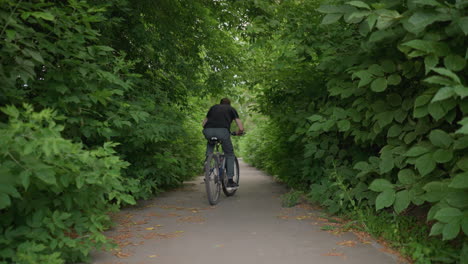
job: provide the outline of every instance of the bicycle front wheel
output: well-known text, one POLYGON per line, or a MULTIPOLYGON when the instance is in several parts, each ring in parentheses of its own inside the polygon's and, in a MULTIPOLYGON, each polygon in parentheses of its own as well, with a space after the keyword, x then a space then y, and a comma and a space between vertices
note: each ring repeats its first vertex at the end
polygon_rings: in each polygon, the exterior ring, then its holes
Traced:
POLYGON ((219 163, 217 157, 211 154, 207 158, 205 166, 205 184, 207 195, 208 200, 211 205, 216 205, 219 201, 221 189, 221 183, 219 177, 219 163))
MULTIPOLYGON (((232 188, 234 189, 228 188, 227 187, 227 183, 228 181, 226 171, 225 169, 224 174, 222 188, 224 193, 226 196, 230 196, 234 195, 237 190, 237 188, 232 188)), ((240 175, 239 170, 239 163, 237 157, 235 157, 234 164, 234 172, 233 181, 239 184, 240 175)))

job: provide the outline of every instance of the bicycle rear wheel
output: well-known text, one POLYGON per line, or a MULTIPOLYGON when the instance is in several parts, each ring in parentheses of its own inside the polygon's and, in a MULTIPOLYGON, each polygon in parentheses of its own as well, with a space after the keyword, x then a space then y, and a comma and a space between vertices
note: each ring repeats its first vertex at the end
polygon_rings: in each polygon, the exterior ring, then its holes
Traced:
MULTIPOLYGON (((228 188, 227 189, 228 178, 226 172, 226 168, 223 173, 224 177, 222 177, 222 187, 223 191, 226 196, 230 196, 234 195, 237 190, 237 188, 232 188, 234 189, 228 188)), ((238 185, 239 183, 240 176, 239 169, 239 163, 237 157, 235 157, 234 162, 234 174, 233 179, 238 185)))
POLYGON ((219 166, 217 157, 212 154, 210 154, 207 158, 205 165, 205 184, 207 195, 208 200, 211 205, 216 205, 219 201, 221 189, 221 183, 219 179, 219 166))

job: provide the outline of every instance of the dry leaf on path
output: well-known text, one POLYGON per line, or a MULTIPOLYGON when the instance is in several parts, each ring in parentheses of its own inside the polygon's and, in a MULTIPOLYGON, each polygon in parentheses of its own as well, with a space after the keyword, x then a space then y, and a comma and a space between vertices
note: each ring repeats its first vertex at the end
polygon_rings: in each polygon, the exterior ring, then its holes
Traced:
POLYGON ((119 258, 127 258, 131 256, 132 256, 132 254, 127 252, 128 253, 122 252, 118 252, 113 255, 117 256, 119 258))
POLYGON ((321 255, 324 256, 339 256, 344 257, 345 255, 345 254, 341 252, 337 252, 333 250, 327 253, 321 255))
POLYGON ((336 243, 338 245, 350 247, 355 247, 357 243, 358 242, 351 240, 346 240, 348 241, 344 241, 336 243))

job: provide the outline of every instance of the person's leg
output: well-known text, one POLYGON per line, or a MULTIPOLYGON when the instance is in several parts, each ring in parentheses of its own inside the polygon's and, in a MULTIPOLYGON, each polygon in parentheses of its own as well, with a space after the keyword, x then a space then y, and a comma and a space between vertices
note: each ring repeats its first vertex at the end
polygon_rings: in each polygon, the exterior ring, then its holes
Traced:
MULTIPOLYGON (((206 139, 209 140, 211 137, 216 136, 213 132, 213 129, 209 128, 207 128, 203 130, 203 133, 206 139)), ((208 142, 207 141, 206 156, 207 156, 212 153, 213 153, 215 145, 208 142)))
POLYGON ((226 128, 222 133, 222 147, 226 158, 226 162, 227 176, 229 180, 233 179, 234 173, 234 160, 235 156, 233 147, 229 132, 226 128))

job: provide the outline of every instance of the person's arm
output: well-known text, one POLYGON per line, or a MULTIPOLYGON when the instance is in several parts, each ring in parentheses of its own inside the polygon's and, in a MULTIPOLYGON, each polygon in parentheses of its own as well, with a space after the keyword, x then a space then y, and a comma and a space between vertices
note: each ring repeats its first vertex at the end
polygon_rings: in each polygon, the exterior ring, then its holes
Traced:
POLYGON ((235 121, 239 129, 237 133, 238 135, 243 134, 244 130, 244 128, 242 122, 239 118, 236 118, 235 121))
POLYGON ((204 127, 208 120, 209 119, 205 118, 202 123, 203 128, 204 127))

